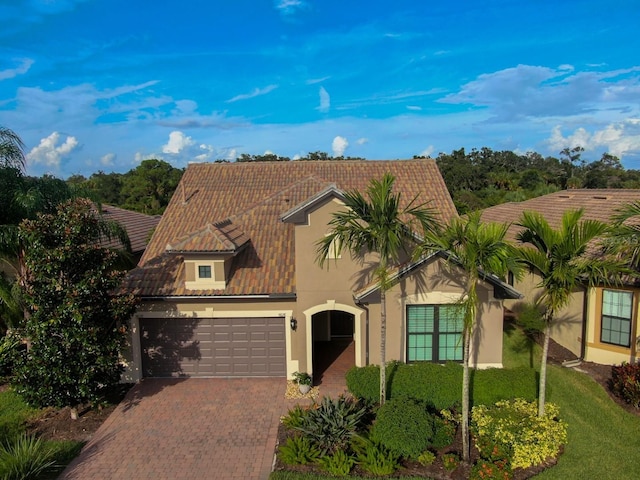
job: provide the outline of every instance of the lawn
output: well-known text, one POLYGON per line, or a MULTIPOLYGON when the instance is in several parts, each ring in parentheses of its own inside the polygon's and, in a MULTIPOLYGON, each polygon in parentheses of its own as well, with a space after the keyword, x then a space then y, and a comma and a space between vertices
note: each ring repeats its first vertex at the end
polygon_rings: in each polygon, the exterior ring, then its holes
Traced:
MULTIPOLYGON (((640 464, 637 460, 637 451, 640 444, 638 437, 640 430, 640 416, 628 413, 609 398, 608 394, 589 376, 581 372, 549 364, 548 373, 548 401, 559 404, 562 418, 568 423, 568 443, 556 466, 535 477, 543 480, 581 478, 615 479, 640 478, 640 464)), ((525 337, 519 329, 509 329, 505 332, 503 360, 505 368, 539 366, 540 356, 540 348, 525 337)), ((332 477, 286 472, 275 472, 270 476, 270 480, 316 480, 332 477)))

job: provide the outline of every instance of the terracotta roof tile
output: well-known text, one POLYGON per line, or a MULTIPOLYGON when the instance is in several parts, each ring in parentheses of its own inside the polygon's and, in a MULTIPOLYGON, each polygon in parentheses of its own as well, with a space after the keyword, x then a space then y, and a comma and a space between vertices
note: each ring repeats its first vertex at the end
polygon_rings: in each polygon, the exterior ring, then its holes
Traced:
MULTIPOLYGON (((135 293, 146 296, 181 295, 226 295, 295 294, 294 243, 294 225, 282 222, 281 217, 286 212, 334 184, 343 191, 365 190, 372 178, 380 179, 387 171, 396 177, 395 187, 402 192, 402 198, 406 203, 417 196, 419 202, 427 202, 446 221, 456 215, 455 207, 434 161, 421 159, 402 161, 320 161, 266 162, 219 164, 191 164, 187 169, 138 267, 130 275, 128 285, 135 293), (181 256, 165 251, 166 246, 180 238, 189 249, 212 249, 225 236, 206 226, 215 226, 220 233, 224 220, 249 239, 245 247, 234 259, 224 291, 198 291, 185 289, 181 256)), ((238 239, 228 238, 235 245, 238 239)))
MULTIPOLYGON (((102 204, 102 214, 108 220, 117 221, 127 232, 131 245, 132 253, 142 253, 146 247, 152 233, 160 221, 161 215, 152 216, 124 209, 109 205, 102 204)), ((105 241, 105 246, 110 247, 120 247, 119 242, 114 239, 105 241)))

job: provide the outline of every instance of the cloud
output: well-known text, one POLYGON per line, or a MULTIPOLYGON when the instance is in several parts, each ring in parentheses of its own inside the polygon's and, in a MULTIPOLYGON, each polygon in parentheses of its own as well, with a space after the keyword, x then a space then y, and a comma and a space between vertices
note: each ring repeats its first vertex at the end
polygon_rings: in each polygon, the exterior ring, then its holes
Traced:
POLYGON ((340 136, 336 136, 332 142, 332 148, 334 156, 338 157, 343 156, 345 151, 349 144, 346 138, 340 136))
POLYGON ((623 112, 628 111, 640 102, 640 67, 604 72, 586 71, 574 73, 573 66, 563 65, 556 69, 541 66, 519 65, 514 67, 487 74, 482 74, 475 80, 463 85, 460 91, 440 99, 441 103, 460 104, 467 104, 488 109, 493 116, 492 121, 509 122, 526 118, 536 118, 590 114, 607 110, 623 112))
POLYGON ((581 126, 565 137, 560 126, 555 126, 547 142, 550 148, 557 152, 559 152, 565 148, 571 148, 579 146, 583 147, 587 152, 592 151, 600 151, 605 150, 609 153, 618 157, 622 158, 627 155, 636 155, 640 154, 640 119, 631 118, 624 121, 610 124, 604 128, 591 133, 581 126))
POLYGON ((54 132, 46 138, 41 138, 39 145, 33 148, 27 155, 27 160, 31 163, 40 163, 49 166, 59 167, 62 158, 68 155, 78 146, 78 142, 76 138, 72 136, 67 136, 63 143, 58 145, 60 138, 59 132, 54 132))
POLYGON ((423 109, 419 106, 412 105, 408 105, 405 107, 409 110, 414 111, 420 111, 423 109))
POLYGON ((261 89, 256 87, 252 92, 245 94, 236 95, 230 99, 226 100, 226 103, 231 103, 236 102, 241 100, 245 100, 260 96, 265 95, 278 88, 278 85, 271 84, 261 89))
POLYGON ((163 145, 162 150, 163 153, 174 154, 179 154, 185 149, 195 144, 192 138, 179 131, 172 131, 169 135, 169 139, 167 144, 163 145))
POLYGON ((0 81, 12 78, 26 73, 34 63, 34 60, 27 58, 21 60, 21 64, 12 69, 0 70, 0 81))
POLYGON ((356 141, 357 146, 358 145, 363 145, 369 142, 369 139, 364 137, 360 138, 356 141))
POLYGON ((430 157, 432 157, 431 156, 435 149, 433 145, 429 145, 426 149, 422 150, 419 154, 419 156, 430 157))
POLYGON ((329 94, 325 88, 321 86, 319 90, 320 103, 318 109, 320 112, 325 113, 329 111, 331 103, 330 95, 329 94))
POLYGON ((331 78, 330 76, 326 76, 324 77, 312 79, 308 79, 305 83, 308 85, 311 85, 321 83, 331 78))
POLYGON ((279 11, 284 15, 291 15, 303 8, 307 7, 306 2, 300 0, 275 0, 275 8, 279 11))
POLYGON ((100 158, 100 163, 104 166, 113 166, 116 158, 116 154, 112 153, 107 153, 100 158))

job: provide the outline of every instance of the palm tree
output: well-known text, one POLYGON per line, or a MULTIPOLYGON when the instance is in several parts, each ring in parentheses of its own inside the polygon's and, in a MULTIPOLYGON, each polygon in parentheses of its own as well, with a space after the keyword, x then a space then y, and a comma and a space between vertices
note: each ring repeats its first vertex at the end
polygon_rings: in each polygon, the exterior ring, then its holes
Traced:
POLYGON ((612 218, 613 224, 613 228, 607 237, 605 245, 610 252, 627 259, 629 266, 636 271, 640 271, 640 223, 637 222, 640 217, 640 200, 626 205, 619 209, 612 218))
POLYGON ((24 145, 20 137, 10 129, 0 126, 0 163, 4 166, 17 168, 24 172, 25 164, 24 145))
POLYGON ((448 255, 448 263, 451 268, 464 270, 466 284, 464 290, 465 295, 461 303, 464 314, 463 335, 463 374, 462 397, 462 420, 463 460, 468 463, 470 455, 470 445, 468 429, 469 419, 469 363, 471 338, 478 313, 479 300, 477 290, 479 280, 486 274, 494 274, 498 276, 504 276, 510 271, 517 275, 521 269, 514 255, 514 248, 504 239, 510 225, 494 223, 482 223, 480 213, 474 211, 465 218, 455 218, 441 232, 425 234, 425 240, 416 253, 423 255, 438 249, 448 255))
POLYGON ((599 284, 607 285, 618 281, 621 274, 629 272, 624 262, 608 256, 595 256, 590 253, 588 247, 603 236, 609 229, 608 224, 595 220, 581 220, 584 210, 566 211, 562 217, 561 225, 557 228, 552 228, 544 217, 536 212, 524 212, 517 225, 523 228, 517 235, 517 240, 523 244, 518 250, 519 258, 541 278, 537 286, 543 291, 535 302, 543 308, 544 340, 540 372, 539 401, 538 415, 543 417, 545 409, 546 381, 546 369, 551 327, 557 313, 569 303, 573 292, 576 288, 585 284, 589 287, 599 284))
POLYGON ((330 233, 317 242, 317 262, 322 267, 326 264, 330 253, 339 253, 346 247, 353 255, 363 255, 367 253, 376 253, 379 257, 378 263, 373 273, 380 290, 380 326, 381 330, 380 351, 380 405, 384 404, 386 397, 386 292, 392 285, 390 274, 392 267, 398 263, 401 251, 411 256, 408 246, 417 241, 411 227, 417 222, 424 231, 436 228, 437 222, 432 211, 423 204, 417 205, 415 197, 407 206, 402 207, 401 194, 393 192, 394 176, 386 173, 380 181, 372 179, 366 191, 367 199, 358 191, 344 193, 344 202, 346 209, 334 213, 329 223, 330 233))

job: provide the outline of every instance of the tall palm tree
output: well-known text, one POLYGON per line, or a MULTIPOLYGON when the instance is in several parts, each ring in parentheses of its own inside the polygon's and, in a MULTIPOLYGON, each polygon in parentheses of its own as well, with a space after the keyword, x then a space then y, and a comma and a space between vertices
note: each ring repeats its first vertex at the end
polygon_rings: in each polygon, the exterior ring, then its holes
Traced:
POLYGON ((469 422, 469 386, 470 382, 469 369, 470 345, 474 327, 478 313, 479 300, 477 290, 478 283, 484 274, 492 274, 504 276, 510 271, 517 275, 521 269, 514 255, 514 248, 504 239, 510 225, 495 223, 482 223, 480 213, 474 211, 465 218, 455 218, 440 232, 427 234, 417 253, 423 255, 438 249, 448 254, 448 265, 454 269, 461 269, 465 275, 465 295, 461 303, 464 321, 463 326, 463 374, 462 397, 462 418, 463 460, 468 463, 470 456, 470 445, 468 428, 469 422))
POLYGON ((386 293, 392 285, 390 274, 392 268, 398 263, 401 253, 405 252, 410 257, 412 253, 409 246, 417 241, 412 228, 418 223, 422 230, 430 230, 436 228, 437 222, 432 211, 423 204, 416 205, 415 198, 404 207, 401 201, 401 194, 393 191, 395 177, 387 173, 379 180, 372 179, 366 191, 366 198, 358 191, 344 193, 344 202, 346 209, 334 213, 329 223, 330 233, 317 242, 317 256, 316 260, 321 267, 326 264, 331 253, 338 253, 345 248, 355 255, 374 253, 379 256, 378 264, 374 271, 374 277, 380 289, 380 326, 381 330, 380 351, 380 405, 384 404, 386 396, 386 293))
POLYGON ((10 129, 0 126, 0 165, 18 168, 23 172, 25 168, 24 144, 19 136, 10 129))
POLYGON ((612 218, 613 227, 606 240, 605 246, 611 253, 627 258, 630 267, 636 271, 640 271, 640 221, 640 200, 626 205, 619 209, 612 218))
POLYGON ((537 286, 543 291, 536 302, 543 307, 544 339, 540 373, 538 416, 543 416, 545 409, 546 381, 546 369, 551 327, 557 313, 569 303, 573 291, 578 287, 585 285, 591 287, 597 284, 606 285, 619 282, 620 275, 628 272, 624 262, 608 256, 597 256, 590 253, 588 247, 606 234, 609 228, 607 224, 596 220, 581 220, 584 212, 580 209, 564 212, 559 228, 553 228, 542 215, 536 212, 524 212, 517 225, 523 228, 517 235, 517 240, 523 244, 518 250, 519 258, 541 278, 537 286))

